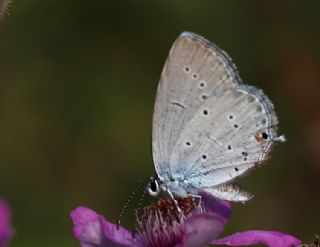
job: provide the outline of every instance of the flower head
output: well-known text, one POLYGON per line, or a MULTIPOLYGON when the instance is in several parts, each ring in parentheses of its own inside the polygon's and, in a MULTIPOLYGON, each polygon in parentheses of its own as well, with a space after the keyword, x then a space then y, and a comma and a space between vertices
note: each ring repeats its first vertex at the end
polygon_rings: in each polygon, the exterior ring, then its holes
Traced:
POLYGON ((0 201, 0 247, 5 247, 9 241, 12 235, 13 235, 13 231, 11 227, 11 213, 9 207, 2 201, 0 201))
POLYGON ((191 238, 195 237, 201 239, 212 238, 218 234, 219 232, 223 230, 223 226, 226 220, 220 215, 213 212, 211 208, 206 213, 206 209, 200 199, 192 198, 191 197, 178 200, 176 205, 174 201, 167 197, 162 197, 154 204, 145 208, 143 214, 138 219, 138 230, 140 239, 146 246, 155 247, 163 247, 179 245, 182 242, 191 241, 191 238), (197 226, 197 234, 194 234, 194 230, 193 226, 197 226), (205 227, 201 232, 198 227, 205 227), (205 228, 206 225, 210 226, 210 230, 205 228), (206 234, 206 230, 210 231, 206 234))
POLYGON ((181 199, 177 200, 178 208, 172 199, 164 197, 159 198, 155 204, 144 208, 142 215, 138 219, 138 231, 133 239, 131 232, 122 227, 117 228, 117 226, 111 223, 90 209, 83 207, 76 208, 71 214, 74 224, 74 237, 80 241, 82 247, 152 247, 200 247, 209 244, 236 246, 255 244, 265 244, 272 247, 286 247, 298 245, 300 241, 292 236, 278 232, 272 231, 249 231, 237 233, 220 239, 216 239, 222 231, 231 213, 231 208, 229 202, 215 200, 204 195, 201 200, 190 198, 181 199))

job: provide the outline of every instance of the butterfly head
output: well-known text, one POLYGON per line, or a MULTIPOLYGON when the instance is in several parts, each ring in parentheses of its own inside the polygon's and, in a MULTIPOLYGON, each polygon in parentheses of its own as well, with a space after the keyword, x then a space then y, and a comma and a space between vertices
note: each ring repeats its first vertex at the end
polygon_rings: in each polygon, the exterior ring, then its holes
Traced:
POLYGON ((160 193, 161 189, 159 185, 159 179, 155 177, 151 177, 149 182, 147 186, 147 189, 148 193, 152 196, 156 196, 160 193))

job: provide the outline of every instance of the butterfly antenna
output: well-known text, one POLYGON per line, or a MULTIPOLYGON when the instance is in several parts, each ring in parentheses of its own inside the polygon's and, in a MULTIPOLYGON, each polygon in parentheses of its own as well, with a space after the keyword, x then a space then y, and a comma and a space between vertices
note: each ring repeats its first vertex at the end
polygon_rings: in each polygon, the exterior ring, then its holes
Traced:
POLYGON ((118 230, 121 223, 122 218, 130 202, 131 202, 135 195, 137 191, 141 188, 142 182, 143 181, 139 181, 139 183, 132 192, 129 197, 125 203, 122 207, 119 214, 117 222, 117 228, 118 230))
POLYGON ((137 210, 139 214, 141 211, 143 202, 145 198, 146 192, 148 191, 144 190, 143 191, 143 192, 140 197, 137 210))
POLYGON ((133 232, 132 233, 132 238, 135 238, 135 235, 138 230, 139 221, 139 217, 141 213, 143 201, 144 201, 146 193, 147 192, 146 189, 144 189, 139 199, 138 206, 135 210, 135 215, 136 219, 133 232))

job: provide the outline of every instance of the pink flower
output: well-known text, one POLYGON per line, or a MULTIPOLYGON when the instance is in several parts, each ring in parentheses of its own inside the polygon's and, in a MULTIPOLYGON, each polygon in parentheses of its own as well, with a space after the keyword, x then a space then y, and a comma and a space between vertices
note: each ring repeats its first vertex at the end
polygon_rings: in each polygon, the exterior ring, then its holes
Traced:
POLYGON ((180 213, 174 203, 171 199, 163 197, 158 200, 155 204, 145 208, 143 213, 138 219, 138 231, 133 239, 131 232, 120 226, 118 227, 106 220, 100 215, 88 208, 84 207, 78 207, 70 214, 74 224, 73 230, 75 238, 79 240, 82 247, 200 247, 208 244, 219 245, 239 246, 243 245, 264 244, 271 247, 289 247, 299 245, 301 241, 290 235, 274 231, 261 231, 257 230, 241 232, 219 239, 217 237, 223 230, 231 213, 231 208, 229 203, 224 201, 220 201, 204 196, 202 196, 203 204, 196 200, 189 198, 177 200, 182 211, 180 213))
POLYGON ((9 207, 2 201, 0 201, 0 247, 5 247, 9 241, 13 234, 13 231, 11 227, 11 213, 9 207))

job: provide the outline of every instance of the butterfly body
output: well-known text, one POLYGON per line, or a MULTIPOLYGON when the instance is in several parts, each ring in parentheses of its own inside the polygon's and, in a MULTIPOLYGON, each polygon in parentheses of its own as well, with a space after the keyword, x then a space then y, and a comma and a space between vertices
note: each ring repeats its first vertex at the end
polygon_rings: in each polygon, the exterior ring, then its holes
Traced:
POLYGON ((235 66, 228 55, 216 46, 197 34, 189 33, 182 33, 175 42, 170 52, 163 70, 158 88, 153 119, 153 140, 152 144, 153 156, 157 176, 153 183, 158 183, 158 188, 176 197, 185 197, 189 195, 198 195, 206 193, 219 198, 234 201, 248 201, 252 196, 238 185, 231 183, 235 178, 241 176, 267 159, 269 153, 274 142, 285 139, 276 135, 278 122, 273 105, 266 95, 259 89, 242 83, 235 66))

